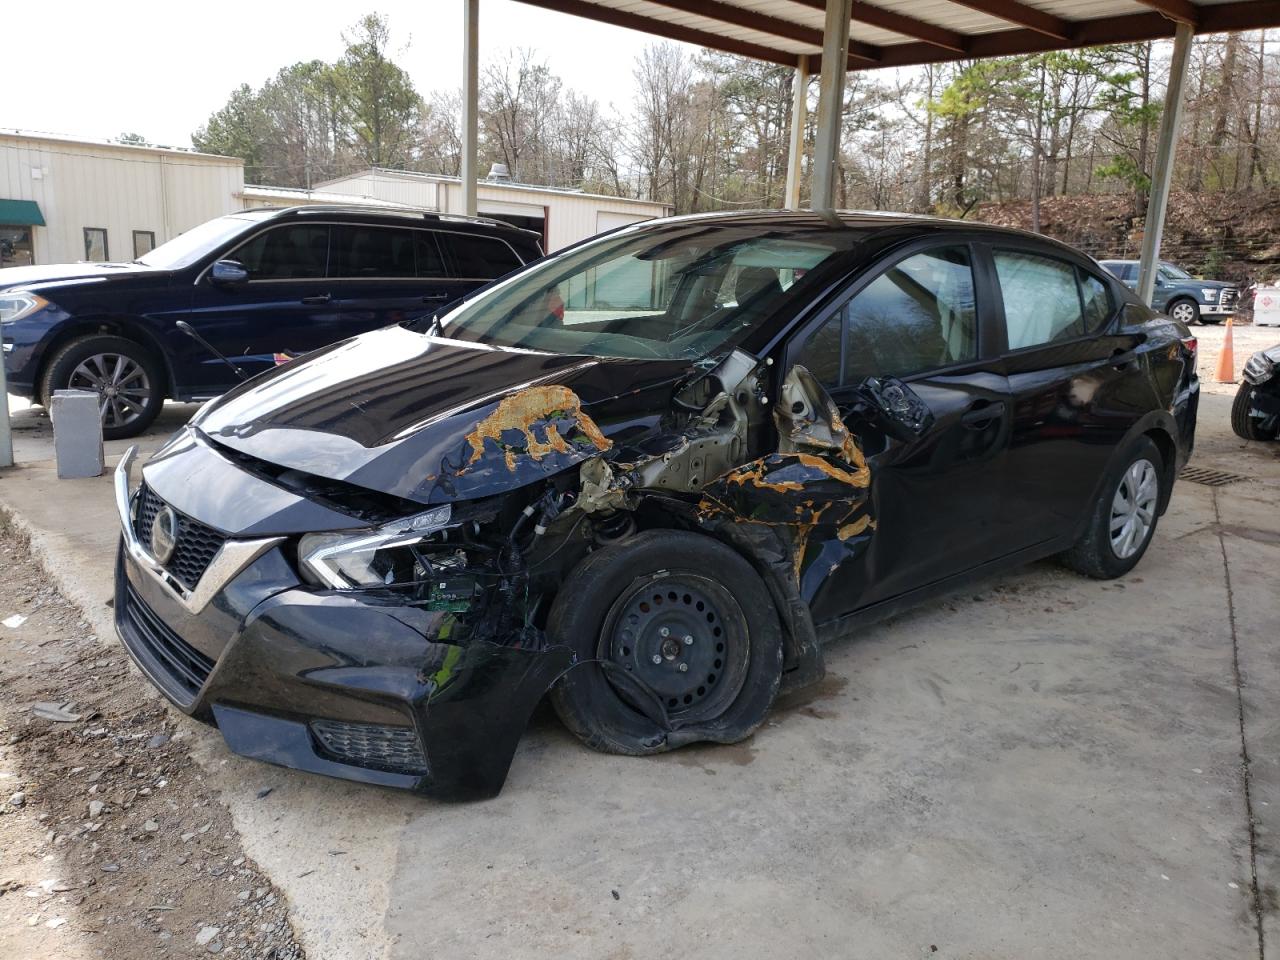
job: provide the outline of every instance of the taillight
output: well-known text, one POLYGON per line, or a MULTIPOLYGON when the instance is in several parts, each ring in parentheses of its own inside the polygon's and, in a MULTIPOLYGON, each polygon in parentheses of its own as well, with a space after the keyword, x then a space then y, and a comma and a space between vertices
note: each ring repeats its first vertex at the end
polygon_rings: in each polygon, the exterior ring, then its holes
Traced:
POLYGON ((1190 358, 1194 362, 1197 356, 1198 342, 1197 337, 1187 336, 1180 339, 1190 358))

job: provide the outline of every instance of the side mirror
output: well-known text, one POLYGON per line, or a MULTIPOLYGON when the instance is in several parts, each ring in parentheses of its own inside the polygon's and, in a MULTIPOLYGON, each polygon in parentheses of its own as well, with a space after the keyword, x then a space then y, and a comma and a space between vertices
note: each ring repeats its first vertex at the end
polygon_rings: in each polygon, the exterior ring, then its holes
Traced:
POLYGON ((1161 277, 1157 276, 1155 279, 1154 284, 1157 287, 1161 287, 1165 286, 1165 281, 1161 277))
POLYGON ((860 413, 887 433, 900 439, 909 439, 921 436, 933 425, 933 414, 927 404, 906 384, 895 378, 881 378, 869 377, 862 382, 857 391, 862 409, 860 413))
POLYGON ((233 260, 219 260, 214 263, 210 271, 210 279, 213 283, 229 285, 246 282, 249 278, 249 274, 242 264, 233 260))

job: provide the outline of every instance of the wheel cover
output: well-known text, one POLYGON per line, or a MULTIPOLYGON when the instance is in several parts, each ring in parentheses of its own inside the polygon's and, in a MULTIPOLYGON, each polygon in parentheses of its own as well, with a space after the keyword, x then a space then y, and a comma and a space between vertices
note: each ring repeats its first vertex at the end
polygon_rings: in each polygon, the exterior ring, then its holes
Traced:
POLYGON ((1172 317, 1177 320, 1184 323, 1191 323, 1195 318, 1196 312, 1194 308, 1191 304, 1185 302, 1181 302, 1174 305, 1171 312, 1172 317))
POLYGON ((1133 462, 1124 473, 1113 499, 1110 517, 1110 541, 1113 553, 1121 560, 1131 558, 1145 543, 1153 527, 1159 492, 1158 473, 1153 463, 1144 457, 1133 462))
MULTIPOLYGON (((670 719, 684 724, 715 720, 735 701, 745 681, 750 655, 748 626, 739 604, 725 588, 713 579, 686 572, 662 572, 635 580, 616 600, 606 617, 599 644, 598 657, 612 662, 651 690, 660 699, 670 719)), ((611 679, 615 691, 635 707, 630 691, 611 679)))
POLYGON ((99 395, 100 414, 104 427, 113 428, 128 426, 142 417, 152 396, 152 387, 145 369, 134 359, 118 353, 105 353, 89 356, 73 370, 68 382, 68 388, 93 390, 99 395))

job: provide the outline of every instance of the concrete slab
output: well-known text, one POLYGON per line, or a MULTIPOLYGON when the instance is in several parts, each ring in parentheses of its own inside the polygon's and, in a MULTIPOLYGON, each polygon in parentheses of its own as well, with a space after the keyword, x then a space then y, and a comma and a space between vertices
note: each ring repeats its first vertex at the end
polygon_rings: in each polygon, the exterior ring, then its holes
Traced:
MULTIPOLYGON (((1124 581, 1098 584, 1043 563, 894 619, 831 649, 825 684, 781 705, 765 728, 746 744, 633 760, 587 753, 544 712, 525 737, 503 796, 484 804, 446 806, 279 770, 231 757, 211 732, 198 733, 197 757, 226 798, 250 853, 290 895, 297 926, 313 958, 551 955, 569 957, 916 956, 1187 957, 1260 955, 1251 873, 1256 859, 1267 932, 1274 937, 1280 773, 1275 559, 1280 540, 1280 449, 1236 441, 1228 432, 1229 387, 1204 397, 1197 461, 1259 478, 1219 490, 1182 483, 1142 566, 1124 581), (1241 704, 1258 842, 1252 849, 1241 756, 1241 704)), ((106 635, 113 536, 108 480, 56 481, 46 461, 0 473, 0 502, 30 528, 50 568, 106 635)))

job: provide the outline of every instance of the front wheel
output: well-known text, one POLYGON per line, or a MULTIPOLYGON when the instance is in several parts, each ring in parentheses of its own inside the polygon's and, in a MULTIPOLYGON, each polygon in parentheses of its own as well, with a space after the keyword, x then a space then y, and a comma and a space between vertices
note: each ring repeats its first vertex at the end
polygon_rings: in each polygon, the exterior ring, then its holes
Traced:
POLYGON ((1086 529, 1081 538, 1060 557, 1069 568, 1096 579, 1112 579, 1128 573, 1141 559, 1149 545, 1157 524, 1159 506, 1164 496, 1166 482, 1163 458, 1152 440, 1145 436, 1138 439, 1119 461, 1119 466, 1109 476, 1092 508, 1086 529))
POLYGON ((1170 316, 1188 326, 1192 325, 1201 319, 1199 307, 1195 301, 1185 298, 1174 301, 1169 307, 1168 312, 1170 316))
POLYGON ((1231 424, 1234 433, 1243 439, 1255 441, 1274 441, 1280 433, 1280 424, 1267 429, 1263 427, 1264 420, 1250 415, 1250 408, 1252 404, 1253 385, 1246 381, 1241 384, 1234 399, 1231 412, 1231 424))
POLYGON ((780 685, 783 653, 780 622, 767 588, 753 568, 737 552, 707 536, 679 531, 653 529, 597 550, 582 561, 562 584, 548 617, 548 640, 574 647, 578 662, 552 689, 551 702, 567 728, 591 748, 610 753, 645 756, 697 741, 732 743, 747 738, 763 721, 780 685))
POLYGON ((90 390, 98 393, 104 440, 129 438, 142 433, 156 418, 163 406, 165 392, 162 368, 151 352, 136 342, 120 337, 105 335, 96 335, 76 339, 64 345, 47 366, 41 387, 41 399, 47 408, 54 391, 62 389, 90 390))

